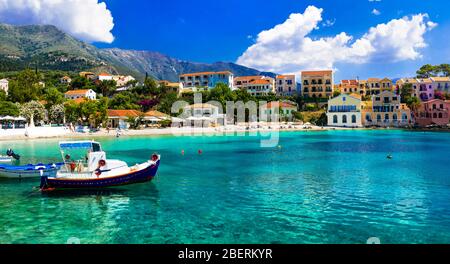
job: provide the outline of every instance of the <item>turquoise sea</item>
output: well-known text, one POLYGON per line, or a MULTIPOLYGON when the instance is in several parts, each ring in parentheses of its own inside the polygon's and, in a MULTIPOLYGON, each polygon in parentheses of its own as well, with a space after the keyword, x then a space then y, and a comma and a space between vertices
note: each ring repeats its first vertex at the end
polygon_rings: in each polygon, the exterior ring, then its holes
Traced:
MULTIPOLYGON (((230 136, 204 136, 178 137, 172 136, 107 138, 99 140, 111 158, 121 159, 133 164, 146 160, 154 151, 162 154, 162 163, 157 178, 150 183, 94 192, 73 192, 50 194, 43 194, 32 188, 39 185, 39 179, 21 181, 0 179, 0 243, 64 243, 78 239, 82 243, 325 243, 366 243, 368 238, 378 237, 382 243, 450 243, 450 133, 443 133, 373 130, 367 131, 281 132, 280 148, 260 148, 260 137, 230 136), (385 158, 390 152, 393 156, 392 161, 385 158)), ((10 147, 23 156, 23 163, 59 161, 58 140, 36 140, 28 141, 0 142, 1 152, 10 147)))

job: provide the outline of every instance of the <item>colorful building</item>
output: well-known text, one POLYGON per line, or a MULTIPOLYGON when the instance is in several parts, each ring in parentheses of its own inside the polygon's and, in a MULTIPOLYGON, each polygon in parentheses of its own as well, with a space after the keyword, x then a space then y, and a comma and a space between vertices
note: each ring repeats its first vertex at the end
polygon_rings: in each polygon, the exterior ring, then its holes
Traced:
POLYGON ((203 72, 195 73, 183 74, 179 76, 179 81, 185 89, 190 89, 194 92, 200 91, 204 91, 212 89, 218 84, 221 83, 228 85, 230 89, 234 90, 234 75, 229 71, 222 71, 220 72, 203 72))
POLYGON ((362 127, 361 114, 361 96, 358 94, 342 94, 338 96, 329 100, 328 103, 328 109, 327 114, 328 122, 328 126, 339 127, 362 127))
POLYGON ((367 96, 370 95, 377 95, 385 91, 388 91, 393 92, 395 87, 394 86, 392 80, 391 80, 387 78, 382 79, 378 78, 369 78, 365 84, 365 92, 363 95, 367 96))
POLYGON ((327 70, 323 71, 301 71, 302 89, 302 93, 304 97, 311 98, 328 98, 332 96, 334 91, 334 78, 332 70, 327 70))
POLYGON ((171 82, 164 80, 158 82, 159 84, 165 86, 169 93, 170 92, 176 93, 179 95, 184 92, 184 88, 182 84, 182 83, 175 82, 171 82))
POLYGON ((420 107, 415 113, 415 118, 416 124, 422 127, 433 125, 444 126, 450 123, 450 101, 446 101, 438 99, 433 99, 425 102, 422 102, 420 107))
POLYGON ((360 84, 358 80, 342 80, 340 84, 336 85, 335 86, 335 90, 340 92, 342 94, 350 94, 352 93, 361 94, 361 89, 360 84))
POLYGON ((413 124, 412 119, 411 111, 406 105, 401 103, 400 96, 392 92, 384 91, 379 94, 372 96, 372 102, 363 102, 361 111, 362 115, 362 125, 367 126, 398 127, 409 126, 413 124))
POLYGON ((297 89, 296 76, 294 75, 278 75, 277 77, 276 75, 275 88, 276 94, 279 96, 291 96, 297 94, 297 89))
POLYGON ((412 92, 411 96, 417 97, 418 98, 423 102, 425 102, 434 99, 435 89, 434 87, 435 85, 431 79, 403 78, 399 80, 398 80, 396 84, 398 90, 401 90, 404 85, 409 84, 412 86, 412 92))
POLYGON ((433 87, 434 91, 438 91, 446 93, 450 93, 450 77, 433 77, 431 78, 430 78, 433 84, 433 87))
POLYGON ((249 82, 244 89, 250 94, 253 96, 264 96, 275 93, 275 81, 273 78, 267 77, 265 77, 267 78, 254 80, 249 82))

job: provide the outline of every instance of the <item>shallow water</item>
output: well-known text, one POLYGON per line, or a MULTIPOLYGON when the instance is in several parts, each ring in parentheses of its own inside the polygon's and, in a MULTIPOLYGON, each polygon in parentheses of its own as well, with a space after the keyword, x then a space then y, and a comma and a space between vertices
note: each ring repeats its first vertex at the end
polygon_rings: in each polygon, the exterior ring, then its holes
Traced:
MULTIPOLYGON (((100 140, 109 158, 126 160, 130 165, 145 160, 155 151, 162 155, 162 163, 157 178, 150 183, 94 192, 67 192, 44 195, 32 188, 39 185, 39 178, 20 182, 13 180, 0 180, 0 243, 66 243, 68 239, 77 238, 82 243, 365 243, 369 237, 379 237, 382 243, 450 243, 450 134, 397 131, 329 131, 325 132, 285 132, 281 134, 280 148, 260 148, 260 137, 221 136, 187 137, 160 136, 156 137, 105 138, 100 140), (389 152, 395 157, 391 160, 385 159, 389 152), (198 148, 203 150, 203 155, 197 155, 198 148)), ((23 156, 23 163, 60 161, 57 140, 36 140, 32 141, 0 142, 0 151, 10 147, 23 156)))

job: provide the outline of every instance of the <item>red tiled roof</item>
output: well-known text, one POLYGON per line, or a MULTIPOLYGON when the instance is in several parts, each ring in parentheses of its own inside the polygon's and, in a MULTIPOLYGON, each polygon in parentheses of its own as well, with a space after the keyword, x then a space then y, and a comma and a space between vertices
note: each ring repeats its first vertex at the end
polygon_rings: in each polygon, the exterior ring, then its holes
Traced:
POLYGON ((249 83, 252 84, 258 84, 263 85, 272 83, 270 82, 272 81, 265 79, 256 79, 258 80, 254 80, 249 83))
POLYGON ((80 89, 78 90, 72 90, 65 93, 67 95, 84 95, 90 90, 86 89, 80 89))
POLYGON ((321 71, 302 71, 301 74, 304 75, 319 75, 328 74, 332 74, 332 70, 325 70, 321 71))
POLYGON ((108 116, 109 117, 138 117, 143 115, 145 114, 140 111, 136 110, 107 110, 108 116))

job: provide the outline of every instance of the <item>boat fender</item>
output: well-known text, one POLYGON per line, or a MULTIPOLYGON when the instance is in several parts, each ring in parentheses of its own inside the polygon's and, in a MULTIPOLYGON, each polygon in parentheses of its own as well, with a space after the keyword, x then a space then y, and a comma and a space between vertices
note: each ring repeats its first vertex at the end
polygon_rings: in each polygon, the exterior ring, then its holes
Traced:
POLYGON ((101 159, 98 163, 98 167, 95 172, 96 176, 99 177, 102 173, 101 167, 107 166, 106 165, 106 161, 102 159, 102 161, 101 159))
POLYGON ((76 168, 76 166, 75 162, 71 162, 70 165, 71 172, 74 172, 76 168))

